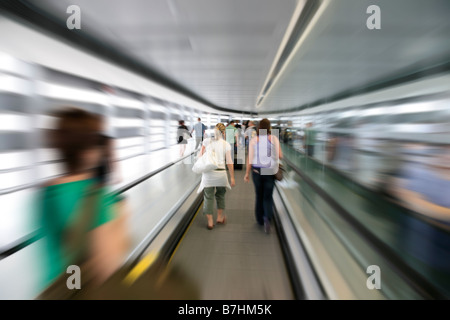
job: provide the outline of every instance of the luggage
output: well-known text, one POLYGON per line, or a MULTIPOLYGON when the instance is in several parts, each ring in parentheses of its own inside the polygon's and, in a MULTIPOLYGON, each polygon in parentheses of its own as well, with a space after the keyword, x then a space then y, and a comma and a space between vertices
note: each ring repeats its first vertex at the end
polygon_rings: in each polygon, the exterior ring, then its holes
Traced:
POLYGON ((245 161, 245 150, 242 144, 238 147, 237 147, 235 143, 234 150, 234 170, 243 170, 244 165, 245 161), (238 158, 238 154, 240 157, 242 158, 238 158))

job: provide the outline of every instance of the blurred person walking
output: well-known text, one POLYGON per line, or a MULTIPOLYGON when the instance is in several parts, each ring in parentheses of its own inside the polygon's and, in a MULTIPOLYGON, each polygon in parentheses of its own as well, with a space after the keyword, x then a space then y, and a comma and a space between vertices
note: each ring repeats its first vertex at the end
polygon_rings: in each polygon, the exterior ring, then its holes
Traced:
POLYGON ((235 127, 237 130, 237 144, 239 147, 243 147, 245 145, 244 142, 244 131, 243 127, 239 124, 238 123, 235 127))
POLYGON ((73 294, 74 290, 52 287, 62 276, 67 276, 66 271, 69 266, 75 265, 81 268, 83 286, 87 283, 98 286, 108 279, 122 264, 128 243, 128 236, 126 231, 125 216, 116 211, 114 204, 117 200, 114 196, 107 195, 104 183, 97 178, 97 171, 102 161, 104 140, 100 132, 102 125, 102 119, 98 116, 83 110, 75 108, 64 109, 53 114, 57 119, 57 127, 51 136, 50 144, 60 152, 65 170, 65 174, 46 183, 40 191, 38 206, 44 240, 44 272, 43 287, 47 288, 40 297, 44 299, 51 298, 62 299, 73 294))
POLYGON ((406 161, 397 176, 391 179, 390 188, 390 192, 406 207, 434 219, 440 223, 450 226, 450 145, 438 146, 436 153, 432 156, 427 156, 427 163, 406 161))
POLYGON ((269 119, 262 119, 259 124, 256 132, 256 136, 250 140, 249 147, 248 158, 244 180, 246 183, 250 181, 249 176, 251 171, 256 194, 255 213, 256 220, 259 225, 263 225, 266 233, 270 233, 271 230, 270 223, 273 216, 273 192, 275 181, 275 174, 277 173, 279 165, 279 160, 283 158, 279 140, 277 137, 271 134, 271 125, 269 119))
POLYGON ((249 122, 250 120, 245 120, 242 125, 242 129, 245 134, 245 130, 248 128, 249 122))
POLYGON ((314 148, 316 139, 317 131, 313 128, 313 124, 314 123, 310 122, 309 123, 308 122, 304 131, 305 132, 304 139, 304 147, 306 151, 307 156, 312 157, 314 156, 314 148))
POLYGON ((104 185, 111 185, 120 183, 122 180, 122 176, 119 171, 117 157, 115 153, 115 139, 112 137, 103 133, 102 133, 100 137, 101 141, 100 143, 102 154, 101 160, 96 172, 96 176, 99 182, 104 185))
POLYGON ((197 150, 197 149, 202 142, 204 138, 206 129, 206 126, 201 122, 201 118, 197 118, 198 121, 193 127, 191 134, 195 131, 195 139, 196 143, 195 146, 195 150, 197 150))
POLYGON ((200 157, 206 152, 211 152, 215 160, 218 165, 218 169, 203 173, 201 183, 198 192, 204 191, 204 202, 203 213, 207 218, 207 229, 212 230, 214 226, 213 217, 214 199, 216 200, 217 206, 217 218, 216 223, 221 224, 225 224, 226 220, 226 215, 224 214, 225 204, 225 198, 226 188, 230 189, 235 186, 234 169, 231 153, 232 152, 230 144, 225 141, 225 127, 222 123, 218 123, 215 127, 214 132, 214 137, 205 139, 199 154, 200 157), (230 181, 229 183, 225 164, 227 165, 230 176, 230 181))
POLYGON ((233 152, 236 153, 236 151, 238 144, 239 137, 238 136, 238 131, 235 125, 235 121, 233 119, 228 125, 226 128, 226 140, 230 145, 233 149, 233 152))
POLYGON ((236 124, 235 126, 237 134, 236 137, 236 148, 234 160, 234 169, 237 170, 241 170, 243 169, 243 165, 245 162, 245 147, 244 132, 240 124, 236 124))
MULTIPOLYGON (((417 161, 417 156, 405 160, 399 172, 389 180, 389 190, 394 200, 401 206, 416 213, 405 215, 405 219, 402 223, 401 236, 399 234, 403 251, 426 265, 425 272, 435 275, 440 273, 442 277, 439 283, 444 287, 450 288, 450 239, 449 235, 450 225, 450 144, 437 146, 434 155, 433 152, 427 153, 425 161, 417 161)), ((408 149, 404 151, 413 151, 408 149)))
POLYGON ((177 142, 180 146, 180 158, 184 155, 188 141, 189 138, 192 137, 187 126, 185 126, 184 121, 185 120, 179 120, 179 126, 177 130, 177 142))
POLYGON ((248 124, 247 128, 245 130, 244 135, 246 147, 248 149, 249 142, 252 141, 250 140, 256 136, 256 129, 255 122, 253 121, 249 121, 248 124))

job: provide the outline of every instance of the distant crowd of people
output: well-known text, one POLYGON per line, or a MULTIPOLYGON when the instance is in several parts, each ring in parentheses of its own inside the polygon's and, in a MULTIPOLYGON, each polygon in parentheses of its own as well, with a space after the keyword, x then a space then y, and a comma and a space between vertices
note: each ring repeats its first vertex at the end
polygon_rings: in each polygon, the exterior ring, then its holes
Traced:
POLYGON ((273 192, 275 181, 275 175, 279 166, 279 160, 283 157, 278 137, 271 134, 271 125, 269 119, 264 119, 259 122, 257 128, 254 121, 246 121, 243 125, 231 120, 226 127, 222 122, 215 125, 213 137, 204 140, 199 154, 200 158, 208 151, 215 157, 215 161, 218 165, 217 169, 203 173, 199 192, 204 191, 204 203, 203 212, 207 219, 207 228, 211 230, 214 228, 213 214, 214 200, 217 204, 217 217, 216 224, 224 224, 227 218, 224 212, 225 206, 225 195, 227 188, 230 189, 236 184, 234 175, 235 165, 234 156, 238 153, 238 149, 243 148, 246 163, 244 180, 247 184, 250 180, 251 173, 256 196, 255 211, 256 222, 263 227, 266 233, 271 233, 271 221, 273 217, 273 192), (228 167, 230 180, 229 182, 226 167, 228 167))

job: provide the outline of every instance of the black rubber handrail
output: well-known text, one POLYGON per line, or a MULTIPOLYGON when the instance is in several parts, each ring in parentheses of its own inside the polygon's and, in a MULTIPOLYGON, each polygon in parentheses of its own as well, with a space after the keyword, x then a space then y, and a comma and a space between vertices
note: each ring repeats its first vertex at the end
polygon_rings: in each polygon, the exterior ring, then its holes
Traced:
MULTIPOLYGON (((303 284, 302 277, 296 268, 295 258, 293 258, 292 250, 289 246, 288 242, 288 237, 283 229, 287 227, 281 224, 283 219, 280 216, 280 209, 275 205, 275 209, 277 213, 274 217, 275 225, 277 229, 277 234, 282 248, 291 280, 293 289, 298 300, 303 300, 308 296, 307 292, 308 290, 303 284)), ((279 187, 275 187, 277 192, 282 206, 282 211, 286 211, 286 218, 289 222, 289 227, 293 228, 295 234, 296 233, 297 238, 296 239, 304 254, 306 259, 306 262, 310 267, 312 271, 312 275, 311 275, 317 284, 318 290, 323 298, 329 300, 329 296, 324 287, 316 270, 309 254, 293 222, 292 217, 288 212, 288 209, 285 200, 282 195, 279 187)))
POLYGON ((37 230, 29 234, 9 245, 9 248, 3 249, 0 252, 0 260, 1 260, 8 257, 24 248, 40 239, 42 237, 41 232, 41 230, 37 230))
POLYGON ((113 192, 112 191, 113 195, 119 195, 125 192, 139 184, 147 180, 157 174, 163 171, 179 162, 180 162, 189 157, 195 154, 196 151, 194 151, 189 154, 165 165, 134 181, 124 186, 113 192))
MULTIPOLYGON (((42 184, 42 180, 41 182, 24 184, 17 187, 6 188, 4 189, 0 189, 0 196, 13 193, 22 191, 28 189, 38 187, 42 184)), ((0 170, 0 173, 6 173, 13 172, 30 169, 36 166, 52 164, 57 164, 62 163, 62 160, 51 160, 49 161, 45 161, 36 163, 36 165, 31 165, 26 167, 22 167, 11 169, 4 169, 0 170)), ((118 162, 141 156, 146 154, 143 153, 136 154, 120 158, 112 161, 118 162)), ((59 174, 48 178, 50 179, 62 176, 64 174, 59 174)))
MULTIPOLYGON (((31 244, 42 238, 41 230, 39 229, 16 241, 12 244, 7 245, 0 249, 0 260, 4 259, 21 250, 31 244)), ((115 191, 111 192, 115 196, 119 195, 127 191, 161 172, 181 161, 195 154, 196 151, 194 151, 189 154, 181 158, 167 164, 134 181, 115 191)))
POLYGON ((324 201, 348 223, 352 226, 357 233, 380 255, 385 258, 386 261, 392 268, 399 275, 419 294, 426 299, 449 299, 444 295, 434 286, 408 265, 388 246, 379 239, 363 225, 358 221, 334 199, 310 178, 305 174, 290 161, 284 157, 283 160, 288 167, 289 167, 307 183, 324 201))
MULTIPOLYGON (((446 231, 450 231, 450 227, 441 223, 436 220, 432 218, 427 217, 419 212, 412 209, 406 207, 393 198, 386 194, 383 194, 383 200, 391 204, 399 207, 403 210, 405 210, 412 215, 417 219, 438 228, 446 231)), ((353 179, 350 175, 345 173, 341 171, 337 168, 332 165, 322 162, 314 158, 310 157, 308 159, 332 172, 340 178, 345 179, 346 182, 351 184, 362 190, 367 193, 373 193, 377 191, 369 187, 370 186, 365 185, 360 182, 353 179)), ((307 157, 306 153, 298 149, 286 146, 296 152, 300 153, 304 156, 307 157)), ((354 189, 353 187, 350 188, 354 189)))

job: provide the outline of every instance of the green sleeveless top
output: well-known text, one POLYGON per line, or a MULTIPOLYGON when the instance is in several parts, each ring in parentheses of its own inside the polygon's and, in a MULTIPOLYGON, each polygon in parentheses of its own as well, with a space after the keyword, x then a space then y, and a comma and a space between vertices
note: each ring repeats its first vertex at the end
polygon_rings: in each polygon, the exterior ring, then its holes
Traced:
MULTIPOLYGON (((39 202, 39 217, 41 221, 43 239, 44 243, 43 262, 42 266, 44 275, 42 285, 42 289, 44 289, 61 274, 66 272, 67 268, 71 263, 67 259, 67 253, 64 246, 63 239, 63 232, 70 224, 80 212, 83 202, 82 200, 96 180, 92 179, 76 181, 48 186, 41 190, 39 202)), ((92 229, 114 219, 115 216, 112 205, 115 201, 114 197, 106 192, 106 188, 101 190, 100 199, 96 200, 97 210, 92 210, 97 214, 92 220, 92 229)))

